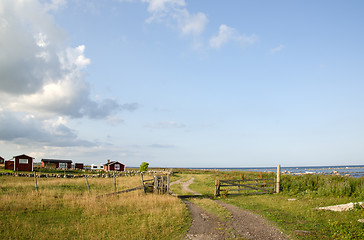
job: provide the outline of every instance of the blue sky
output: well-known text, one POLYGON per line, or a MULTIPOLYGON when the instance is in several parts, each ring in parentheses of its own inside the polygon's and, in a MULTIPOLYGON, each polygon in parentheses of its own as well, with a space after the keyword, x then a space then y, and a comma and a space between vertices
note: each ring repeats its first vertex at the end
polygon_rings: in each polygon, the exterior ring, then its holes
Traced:
POLYGON ((35 157, 38 162, 42 158, 71 159, 75 162, 104 163, 107 159, 118 160, 129 166, 138 166, 144 161, 155 167, 235 167, 331 165, 364 164, 364 45, 364 3, 359 1, 237 1, 139 0, 26 0, 22 1, 4 0, 0 2, 0 155, 7 159, 22 153, 35 157))

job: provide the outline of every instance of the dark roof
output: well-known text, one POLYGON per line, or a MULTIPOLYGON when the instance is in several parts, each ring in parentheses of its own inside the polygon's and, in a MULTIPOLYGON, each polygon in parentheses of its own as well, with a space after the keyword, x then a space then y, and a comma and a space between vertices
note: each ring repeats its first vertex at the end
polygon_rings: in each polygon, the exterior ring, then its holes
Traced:
POLYGON ((67 160, 53 159, 43 159, 40 161, 44 162, 57 163, 72 163, 72 160, 67 160))
POLYGON ((14 158, 19 157, 23 157, 30 158, 34 159, 34 158, 24 154, 16 156, 12 157, 14 158))
POLYGON ((4 158, 0 156, 0 159, 5 160, 4 158))
POLYGON ((103 165, 112 165, 117 163, 125 166, 125 165, 117 161, 112 161, 103 165))

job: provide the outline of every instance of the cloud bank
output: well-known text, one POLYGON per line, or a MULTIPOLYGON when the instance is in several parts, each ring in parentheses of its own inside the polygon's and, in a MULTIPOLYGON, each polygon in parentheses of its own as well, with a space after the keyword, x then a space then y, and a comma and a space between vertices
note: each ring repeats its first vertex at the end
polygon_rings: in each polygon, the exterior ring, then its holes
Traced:
POLYGON ((85 145, 91 143, 78 140, 75 132, 67 128, 65 124, 49 125, 49 121, 58 117, 73 118, 108 119, 112 114, 122 111, 132 111, 138 108, 138 104, 134 103, 122 104, 113 99, 92 100, 90 96, 90 85, 85 79, 85 71, 91 60, 85 56, 86 47, 82 45, 72 47, 67 45, 67 33, 56 24, 50 11, 55 11, 60 7, 67 5, 65 0, 55 0, 48 2, 40 2, 36 0, 19 1, 3 0, 0 4, 0 44, 1 48, 0 61, 0 99, 1 103, 0 114, 0 122, 2 127, 0 131, 0 140, 15 141, 32 137, 36 141, 52 144, 64 144, 66 139, 71 144, 85 145))

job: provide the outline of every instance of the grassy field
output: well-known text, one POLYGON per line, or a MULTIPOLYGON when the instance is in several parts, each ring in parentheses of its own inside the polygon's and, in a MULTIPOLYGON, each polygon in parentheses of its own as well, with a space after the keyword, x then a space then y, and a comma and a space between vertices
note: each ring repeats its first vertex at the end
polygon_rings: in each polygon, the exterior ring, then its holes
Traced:
MULTIPOLYGON (((113 178, 89 178, 91 194, 88 190, 85 179, 60 179, 56 178, 38 179, 39 192, 35 192, 34 178, 12 177, 0 177, 0 239, 7 239, 181 239, 187 230, 191 221, 188 211, 183 203, 175 197, 164 195, 145 194, 140 191, 105 197, 97 197, 97 195, 114 192, 113 178)), ((123 177, 117 178, 118 191, 140 185, 140 176, 134 177, 123 177)))
MULTIPOLYGON (((183 202, 177 198, 166 195, 145 194, 140 191, 105 197, 97 197, 103 194, 114 192, 114 178, 88 178, 91 192, 88 191, 85 178, 38 178, 39 192, 35 191, 34 178, 2 176, 0 180, 0 239, 182 239, 186 233, 191 222, 189 214, 183 202)), ((364 210, 360 207, 344 212, 336 212, 315 210, 319 207, 353 202, 364 201, 364 179, 335 176, 320 176, 314 175, 292 176, 282 175, 281 193, 255 196, 226 196, 218 199, 252 211, 274 222, 286 233, 294 239, 364 239, 364 223, 357 221, 364 218, 364 210)), ((170 181, 181 179, 185 182, 194 177, 194 183, 189 186, 192 190, 204 194, 204 198, 189 199, 190 201, 202 207, 222 220, 230 218, 230 213, 214 202, 213 193, 215 179, 229 179, 272 178, 275 174, 267 173, 206 171, 181 169, 176 171, 170 181)), ((117 191, 141 185, 140 176, 129 177, 117 177, 117 191)), ((172 190, 179 194, 185 194, 178 185, 172 185, 172 190)))
MULTIPOLYGON (((254 212, 261 215, 277 224, 280 228, 294 239, 364 239, 364 223, 357 221, 364 218, 364 209, 360 207, 344 212, 336 212, 316 210, 316 207, 327 206, 352 202, 364 201, 363 191, 364 183, 364 178, 352 178, 337 176, 328 176, 306 175, 304 176, 282 176, 282 190, 281 194, 228 196, 219 198, 221 200, 226 202, 254 212)), ((191 189, 201 193, 212 199, 213 195, 214 179, 218 177, 220 179, 240 179, 240 173, 236 172, 216 172, 210 171, 205 174, 200 174, 189 172, 186 176, 195 178, 195 183, 190 186, 191 189)), ((264 177, 265 178, 272 177, 272 174, 264 174, 244 172, 243 174, 245 179, 264 177)), ((215 207, 205 203, 205 205, 199 204, 212 213, 215 207)), ((221 216, 221 210, 216 214, 221 216)))

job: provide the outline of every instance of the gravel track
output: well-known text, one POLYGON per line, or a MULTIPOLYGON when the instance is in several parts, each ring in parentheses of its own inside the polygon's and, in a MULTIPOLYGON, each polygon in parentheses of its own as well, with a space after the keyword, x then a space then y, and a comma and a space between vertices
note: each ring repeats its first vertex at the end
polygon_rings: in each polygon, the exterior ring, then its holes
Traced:
MULTIPOLYGON (((193 219, 189 230, 184 239, 202 240, 215 239, 244 239, 267 240, 285 240, 290 238, 282 233, 279 229, 262 217, 249 211, 240 209, 239 207, 220 201, 214 201, 231 212, 232 218, 225 221, 220 220, 219 218, 209 213, 195 204, 188 201, 184 201, 190 212, 193 219)), ((189 185, 193 183, 194 178, 192 178, 186 182, 182 182, 181 179, 172 183, 173 184, 181 184, 182 191, 189 192, 194 195, 202 195, 189 189, 189 185)))

